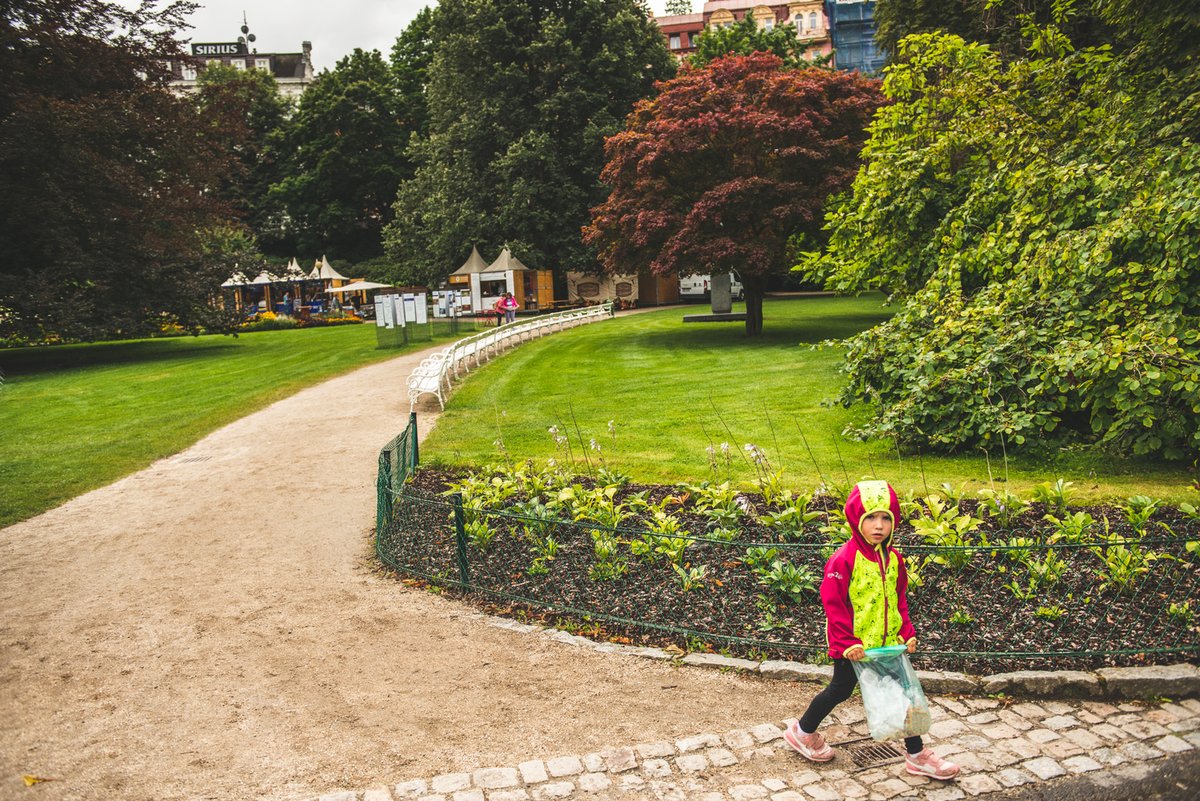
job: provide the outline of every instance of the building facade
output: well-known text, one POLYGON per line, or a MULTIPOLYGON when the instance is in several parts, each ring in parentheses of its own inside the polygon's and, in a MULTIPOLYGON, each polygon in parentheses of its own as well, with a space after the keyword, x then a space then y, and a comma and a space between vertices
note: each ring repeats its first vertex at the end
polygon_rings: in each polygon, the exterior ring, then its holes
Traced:
POLYGON ((884 65, 884 57, 875 47, 874 0, 796 0, 770 3, 759 0, 711 0, 705 3, 701 13, 655 17, 666 40, 668 48, 680 61, 696 50, 696 38, 706 29, 724 27, 751 17, 760 29, 788 23, 795 27, 798 38, 807 46, 804 54, 809 60, 833 54, 832 65, 840 70, 857 70, 872 74, 878 73, 884 65))
POLYGON ((191 93, 197 91, 199 74, 208 64, 221 64, 241 70, 256 69, 268 72, 274 76, 282 95, 297 98, 313 80, 314 74, 311 55, 312 47, 311 42, 304 41, 301 52, 291 53, 260 53, 250 48, 245 42, 197 43, 191 44, 191 56, 166 62, 166 66, 173 76, 170 86, 179 93, 191 93))

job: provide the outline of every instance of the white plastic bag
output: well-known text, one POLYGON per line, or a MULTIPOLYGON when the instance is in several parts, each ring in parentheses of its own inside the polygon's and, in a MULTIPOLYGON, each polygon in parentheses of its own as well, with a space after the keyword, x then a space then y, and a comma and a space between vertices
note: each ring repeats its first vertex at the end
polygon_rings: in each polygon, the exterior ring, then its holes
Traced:
POLYGON ((873 656, 852 663, 858 677, 870 734, 875 741, 886 741, 927 734, 931 724, 928 702, 915 672, 906 653, 873 656))

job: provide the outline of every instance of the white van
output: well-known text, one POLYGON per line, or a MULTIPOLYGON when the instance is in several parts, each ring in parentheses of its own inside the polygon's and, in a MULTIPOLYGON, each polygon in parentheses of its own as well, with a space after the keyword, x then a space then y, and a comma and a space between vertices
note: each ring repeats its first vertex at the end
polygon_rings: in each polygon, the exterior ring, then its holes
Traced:
MULTIPOLYGON (((680 278, 680 295, 682 300, 701 300, 710 296, 710 275, 693 274, 680 278)), ((736 273, 731 273, 731 293, 734 299, 742 300, 744 296, 743 286, 738 279, 736 273)))

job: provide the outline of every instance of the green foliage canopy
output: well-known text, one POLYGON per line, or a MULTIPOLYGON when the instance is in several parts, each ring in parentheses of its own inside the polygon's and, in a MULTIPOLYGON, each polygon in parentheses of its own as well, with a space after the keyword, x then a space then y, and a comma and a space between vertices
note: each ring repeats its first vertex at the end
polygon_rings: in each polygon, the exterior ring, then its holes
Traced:
POLYGON ((877 404, 878 417, 859 432, 946 451, 1027 443, 1103 446, 1120 452, 1175 459, 1200 454, 1200 78, 1195 52, 1172 71, 1148 67, 1140 46, 1115 59, 1107 46, 1075 50, 1057 28, 1027 28, 1032 57, 1006 63, 990 48, 949 35, 926 34, 907 37, 883 87, 894 103, 878 114, 851 197, 829 216, 830 246, 822 265, 829 287, 849 292, 877 286, 903 303, 893 320, 849 340, 845 401, 877 404))
POLYGON ((671 75, 676 67, 644 5, 634 0, 581 0, 571 3, 507 0, 444 0, 434 12, 433 59, 428 72, 428 135, 414 140, 408 152, 416 164, 415 176, 402 184, 396 196, 395 219, 385 233, 387 251, 400 265, 395 281, 434 284, 462 263, 474 243, 485 253, 496 253, 505 244, 530 268, 562 270, 594 269, 594 255, 581 243, 580 229, 587 221, 588 209, 604 197, 598 178, 603 162, 603 138, 616 132, 635 101, 650 94, 655 81, 671 75))
POLYGON ((174 35, 194 4, 178 3, 129 10, 100 0, 12 0, 0 6, 0 242, 0 336, 32 341, 130 336, 156 331, 166 319, 192 329, 219 324, 208 301, 228 274, 228 265, 204 259, 203 231, 225 218, 215 192, 228 166, 223 152, 208 139, 194 104, 169 93, 163 62, 182 54, 174 35))

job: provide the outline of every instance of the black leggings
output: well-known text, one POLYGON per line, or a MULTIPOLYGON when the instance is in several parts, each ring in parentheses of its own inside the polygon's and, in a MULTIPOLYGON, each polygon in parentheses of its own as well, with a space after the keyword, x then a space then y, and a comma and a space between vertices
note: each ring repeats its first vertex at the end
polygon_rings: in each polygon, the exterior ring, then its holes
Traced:
MULTIPOLYGON (((804 715, 799 719, 799 728, 806 733, 815 732, 823 720, 833 710, 836 705, 849 698, 858 683, 857 675, 850 660, 844 658, 834 659, 833 678, 829 685, 813 699, 804 715)), ((910 754, 919 754, 923 749, 923 742, 920 736, 905 737, 906 751, 910 754)))

